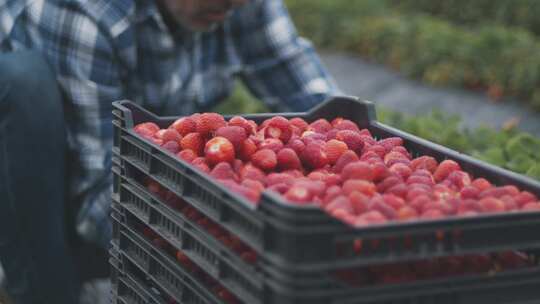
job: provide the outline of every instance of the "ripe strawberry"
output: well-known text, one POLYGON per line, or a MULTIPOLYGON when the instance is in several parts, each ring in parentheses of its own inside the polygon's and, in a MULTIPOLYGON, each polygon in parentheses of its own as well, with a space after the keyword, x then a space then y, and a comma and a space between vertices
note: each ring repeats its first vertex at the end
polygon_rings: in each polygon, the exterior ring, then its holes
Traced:
POLYGON ((223 179, 227 180, 228 179, 232 180, 236 180, 237 178, 231 165, 227 162, 220 162, 213 168, 210 174, 213 178, 218 179, 218 180, 223 179))
POLYGON ((349 194, 349 196, 350 204, 353 210, 356 215, 359 215, 367 211, 368 211, 368 207, 370 202, 370 197, 364 194, 357 191, 355 191, 349 194))
POLYGON ((389 167, 390 174, 391 173, 396 174, 400 176, 405 180, 407 180, 410 176, 412 173, 410 167, 402 163, 396 163, 389 167))
POLYGON ((440 182, 445 179, 449 176, 451 172, 461 170, 461 169, 458 163, 452 160, 443 160, 439 165, 433 174, 434 177, 437 182, 440 182))
POLYGON ((374 195, 376 192, 376 186, 371 182, 365 180, 351 179, 344 182, 342 190, 345 195, 348 195, 356 191, 361 193, 370 197, 374 195))
POLYGON ((305 148, 305 144, 304 143, 301 139, 297 138, 295 139, 291 138, 291 139, 286 146, 286 148, 290 148, 294 150, 298 156, 299 155, 300 155, 305 148))
POLYGON ((415 184, 422 184, 430 187, 435 185, 435 182, 432 176, 431 175, 429 176, 414 174, 414 171, 407 179, 406 181, 408 185, 415 184))
POLYGON ((441 219, 445 217, 445 215, 441 210, 435 209, 430 209, 421 214, 421 218, 427 220, 434 220, 441 219))
POLYGON ((505 205, 505 210, 508 211, 512 211, 518 209, 518 206, 515 200, 512 196, 508 195, 505 195, 500 198, 500 199, 505 205))
POLYGON ((530 202, 526 204, 521 208, 522 211, 533 212, 540 212, 540 202, 530 202))
POLYGON ((341 187, 335 185, 328 188, 323 199, 323 203, 322 206, 324 206, 328 204, 335 198, 341 195, 342 195, 341 187))
POLYGON ((411 168, 414 172, 415 171, 419 169, 424 169, 429 171, 432 173, 434 173, 438 165, 438 163, 435 158, 428 156, 422 156, 412 160, 411 164, 411 168))
POLYGON ((460 197, 463 199, 476 199, 478 196, 480 192, 478 189, 472 186, 464 186, 460 191, 460 197))
POLYGON ((249 161, 254 153, 258 150, 257 146, 253 141, 252 139, 248 138, 241 143, 241 147, 239 153, 239 157, 244 161, 249 161))
POLYGON ((422 212, 423 209, 424 211, 424 206, 431 202, 433 200, 427 195, 420 195, 416 197, 409 202, 408 205, 409 206, 413 208, 418 212, 422 212))
POLYGON ((208 173, 210 172, 210 169, 204 157, 198 157, 192 161, 192 165, 203 172, 208 173))
POLYGON ((218 129, 227 125, 226 121, 220 114, 214 113, 202 113, 195 119, 197 131, 199 133, 203 136, 207 136, 210 135, 218 129))
POLYGON ((283 142, 282 144, 281 140, 273 138, 268 138, 264 140, 258 145, 258 149, 260 150, 265 149, 269 149, 277 153, 284 147, 283 142))
POLYGON ((305 145, 306 145, 313 142, 325 142, 326 140, 326 135, 312 131, 304 131, 306 132, 302 133, 301 138, 305 145))
POLYGON ((405 206, 405 200, 402 198, 392 194, 384 194, 382 197, 387 204, 392 207, 396 210, 398 210, 405 206))
POLYGON ((325 211, 330 214, 334 216, 336 216, 337 211, 338 212, 342 212, 346 214, 352 214, 354 211, 347 196, 340 195, 333 199, 330 203, 325 206, 325 211))
POLYGON ((346 152, 348 148, 347 144, 341 141, 333 139, 333 140, 328 141, 325 146, 325 151, 327 155, 329 164, 334 165, 342 154, 346 152))
POLYGON ((312 191, 303 185, 294 185, 286 192, 285 192, 284 196, 287 200, 291 202, 305 204, 305 203, 309 203, 312 201, 313 197, 312 191))
POLYGON ((260 199, 261 192, 255 189, 240 185, 236 184, 230 186, 230 190, 244 197, 250 202, 254 204, 258 203, 260 199))
POLYGON ((266 176, 262 170, 254 166, 250 163, 247 163, 247 164, 243 166, 239 172, 239 176, 241 180, 246 180, 246 179, 258 181, 262 183, 266 183, 266 176))
POLYGON ((191 150, 189 149, 185 149, 187 150, 183 150, 177 154, 177 158, 178 157, 189 163, 191 163, 196 157, 197 159, 197 154, 191 150))
POLYGON ((341 130, 333 129, 331 130, 330 131, 326 133, 326 141, 328 141, 336 139, 337 135, 337 133, 341 130))
POLYGON ((400 197, 405 199, 406 197, 408 192, 408 188, 406 184, 404 183, 398 183, 400 184, 395 185, 388 189, 385 193, 389 194, 393 194, 400 197))
POLYGON ((324 134, 331 130, 332 129, 332 125, 325 119, 319 119, 314 122, 313 122, 308 126, 307 130, 322 134, 324 134))
POLYGON ((377 185, 377 190, 379 193, 383 193, 385 192, 392 187, 403 182, 401 176, 399 176, 393 175, 386 178, 379 183, 377 185))
POLYGON ((289 186, 293 185, 295 181, 294 177, 288 174, 284 173, 270 173, 266 178, 267 185, 270 186, 277 184, 283 183, 289 185, 289 186))
POLYGON ((176 130, 181 136, 184 136, 190 133, 196 132, 197 130, 197 126, 195 120, 190 117, 183 117, 178 119, 168 128, 176 130))
POLYGON ((384 159, 387 153, 384 147, 376 143, 376 144, 369 145, 364 147, 363 152, 364 153, 372 152, 377 154, 381 159, 384 159))
POLYGON ((504 212, 506 209, 506 207, 503 201, 499 199, 491 197, 485 197, 487 198, 482 198, 478 203, 481 210, 484 214, 485 213, 504 212))
POLYGON ((379 141, 378 140, 378 144, 384 147, 387 153, 391 151, 394 147, 401 146, 403 145, 403 139, 398 137, 388 137, 390 138, 383 139, 379 141))
POLYGON ((416 219, 419 215, 415 208, 408 206, 404 206, 400 208, 397 213, 397 219, 401 221, 407 221, 416 219))
POLYGON ((290 186, 284 183, 279 183, 268 187, 266 190, 275 192, 280 194, 284 194, 286 192, 290 189, 290 186))
POLYGON ((350 150, 348 150, 341 155, 336 162, 334 167, 333 169, 335 173, 341 173, 344 167, 351 163, 358 161, 359 159, 357 155, 354 151, 350 150))
POLYGON ((308 124, 301 118, 293 118, 290 120, 290 124, 298 128, 302 133, 308 128, 308 124))
POLYGON ((162 146, 164 149, 174 154, 176 154, 180 151, 180 147, 178 143, 175 141, 171 141, 164 143, 162 146))
POLYGON ((155 137, 161 139, 164 143, 171 141, 177 142, 179 145, 182 138, 182 136, 174 129, 163 129, 156 132, 155 137))
POLYGON ((232 143, 235 148, 235 150, 237 153, 241 150, 243 142, 247 139, 247 136, 244 128, 237 126, 226 126, 220 128, 216 130, 215 135, 217 137, 223 137, 227 139, 232 143))
POLYGON ((397 146, 393 148, 392 148, 390 152, 396 152, 400 153, 404 156, 409 160, 411 159, 411 155, 410 154, 406 149, 405 147, 401 146, 397 146))
POLYGON ((529 192, 525 191, 524 191, 520 193, 515 197, 516 204, 517 203, 520 208, 527 204, 528 203, 537 201, 537 197, 533 194, 529 192))
POLYGON ((335 129, 340 130, 351 130, 357 132, 359 132, 360 131, 356 123, 346 119, 343 119, 335 124, 334 127, 335 129))
POLYGON ((263 183, 257 180, 246 179, 242 181, 241 185, 248 188, 253 189, 259 192, 261 192, 265 190, 265 187, 263 183))
POLYGON ((270 171, 274 169, 276 167, 277 163, 277 157, 275 152, 269 149, 262 149, 253 154, 251 160, 253 164, 261 169, 266 171, 270 171))
POLYGON ((185 136, 182 139, 180 143, 182 149, 184 150, 189 149, 196 153, 199 156, 203 154, 204 145, 204 141, 202 137, 199 133, 190 133, 185 136))
POLYGON ((315 143, 311 143, 306 145, 306 147, 300 156, 302 162, 306 167, 314 169, 321 168, 328 164, 328 158, 323 145, 315 143))
POLYGON ((376 210, 373 210, 366 212, 361 215, 357 217, 354 223, 354 226, 358 228, 364 227, 372 225, 378 225, 385 224, 388 220, 382 213, 376 210))
POLYGON ((338 117, 334 118, 331 122, 332 127, 334 127, 335 128, 337 124, 343 121, 344 120, 346 120, 342 117, 338 117))
POLYGON ((230 119, 228 125, 231 126, 243 127, 247 136, 251 135, 256 133, 257 128, 255 123, 255 127, 247 120, 242 117, 238 116, 234 116, 234 117, 230 119))
POLYGON ((309 189, 313 196, 315 197, 324 195, 324 194, 326 190, 326 186, 324 182, 311 180, 307 178, 299 178, 301 179, 297 179, 294 183, 293 186, 300 186, 309 189))
POLYGON ((492 185, 490 182, 483 178, 478 178, 474 180, 473 179, 472 186, 476 188, 481 192, 488 189, 492 187, 492 185))
POLYGON ((265 138, 273 138, 281 140, 283 142, 288 142, 291 137, 292 133, 292 128, 291 130, 290 122, 285 118, 281 116, 272 117, 266 126, 265 131, 265 138))
POLYGON ((361 155, 363 147, 364 147, 364 143, 361 137, 357 132, 349 130, 341 130, 343 131, 339 131, 336 135, 336 139, 342 141, 347 145, 350 150, 352 150, 358 154, 361 155))
POLYGON ((447 179, 451 181, 458 189, 462 189, 462 188, 471 184, 471 179, 468 173, 467 173, 463 171, 453 171, 448 175, 447 179))
POLYGON ((378 211, 382 214, 388 219, 394 219, 397 217, 397 213, 395 209, 391 206, 385 202, 384 198, 381 196, 376 196, 372 198, 371 199, 368 206, 368 210, 371 211, 378 211))
POLYGON ((388 152, 384 157, 384 163, 389 167, 397 163, 402 163, 408 166, 410 165, 410 161, 408 160, 406 156, 399 152, 388 152))
POLYGON ((302 167, 301 162, 296 152, 292 149, 288 148, 284 148, 278 152, 277 157, 278 167, 282 170, 297 169, 301 169, 302 167))
POLYGON ((349 179, 359 179, 363 180, 372 181, 374 176, 372 167, 368 163, 360 161, 350 163, 344 167, 341 173, 343 180, 345 181, 349 179))
POLYGON ((137 125, 134 127, 134 131, 140 135, 146 137, 153 137, 160 129, 158 125, 154 123, 150 122, 145 122, 147 123, 142 123, 137 125))
POLYGON ((507 195, 515 196, 519 194, 520 192, 518 188, 516 186, 512 185, 507 185, 500 187, 505 190, 507 195))
POLYGON ((232 162, 235 158, 235 152, 233 144, 227 139, 223 137, 214 137, 206 143, 204 153, 205 151, 205 156, 209 163, 212 165, 222 162, 232 162))

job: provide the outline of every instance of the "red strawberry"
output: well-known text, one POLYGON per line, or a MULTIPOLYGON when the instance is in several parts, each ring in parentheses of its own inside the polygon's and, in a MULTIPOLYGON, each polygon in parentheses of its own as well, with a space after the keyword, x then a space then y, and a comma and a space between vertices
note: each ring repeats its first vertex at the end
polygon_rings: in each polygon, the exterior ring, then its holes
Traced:
POLYGON ((476 188, 481 192, 488 189, 492 187, 492 185, 490 182, 483 178, 478 178, 474 180, 473 179, 472 186, 476 188))
POLYGON ((410 206, 404 206, 398 210, 397 215, 397 219, 401 221, 407 221, 416 219, 419 215, 416 209, 410 206))
POLYGON ((435 158, 428 156, 422 156, 412 160, 411 164, 411 168, 414 171, 418 169, 424 169, 429 171, 432 173, 434 173, 438 165, 438 163, 435 158))
POLYGON ((226 121, 220 114, 214 113, 204 113, 199 115, 196 119, 196 124, 197 132, 204 136, 208 136, 214 132, 218 129, 227 125, 226 121))
POLYGON ((384 147, 386 151, 386 152, 390 152, 394 147, 403 145, 403 139, 399 137, 390 137, 379 141, 378 144, 384 147))
POLYGON ((371 210, 357 217, 354 223, 354 226, 358 228, 364 227, 372 225, 378 225, 385 224, 388 220, 382 213, 376 210, 371 210))
POLYGON ((164 130, 159 130, 155 135, 157 138, 162 139, 164 143, 171 141, 177 142, 179 145, 182 138, 180 134, 174 129, 162 129, 164 130))
POLYGON ((135 132, 145 137, 153 137, 160 129, 158 125, 154 123, 150 122, 145 122, 147 123, 142 123, 135 126, 134 129, 135 132))
POLYGON ((325 147, 325 151, 327 155, 329 164, 334 165, 344 152, 345 153, 348 149, 348 148, 347 144, 341 141, 337 140, 331 140, 326 143, 325 147))
POLYGON ((197 130, 197 126, 195 120, 194 120, 190 117, 183 117, 178 119, 168 128, 176 129, 175 130, 182 136, 184 136, 190 133, 196 132, 197 130))
POLYGON ((503 212, 507 209, 503 201, 499 199, 491 197, 488 197, 481 199, 478 203, 482 212, 487 213, 499 212, 503 212))
POLYGON ((199 157, 195 159, 194 159, 192 163, 193 166, 198 169, 206 173, 210 173, 210 169, 204 157, 199 157))
POLYGON ((369 146, 378 144, 377 143, 377 142, 373 137, 365 135, 362 135, 362 131, 367 129, 364 129, 360 131, 360 137, 364 143, 364 146, 369 146))
POLYGON ((206 143, 205 148, 205 156, 208 161, 211 165, 216 164, 222 162, 232 162, 235 158, 235 152, 233 144, 227 139, 223 137, 214 137, 206 143))
POLYGON ((368 208, 369 211, 378 211, 382 213, 387 219, 393 219, 397 218, 397 211, 391 206, 387 203, 385 201, 383 197, 381 196, 374 196, 370 201, 368 208))
POLYGON ((349 198, 351 206, 353 209, 355 214, 359 215, 367 211, 370 201, 370 197, 360 192, 356 191, 353 192, 349 194, 349 198))
POLYGON ((230 187, 231 191, 232 191, 244 197, 250 202, 254 204, 257 204, 260 199, 261 192, 256 190, 256 189, 246 187, 246 186, 239 185, 235 184, 237 185, 233 185, 230 187))
POLYGON ((339 130, 351 130, 357 132, 359 132, 360 131, 356 123, 346 119, 343 119, 335 124, 334 127, 335 128, 339 130))
POLYGON ((304 143, 301 139, 297 138, 295 139, 291 139, 287 145, 286 147, 289 148, 293 149, 296 153, 298 155, 300 155, 303 151, 305 149, 305 145, 304 143))
POLYGON ((325 142, 326 140, 326 135, 312 131, 306 131, 302 134, 301 138, 305 145, 306 145, 313 142, 325 142))
POLYGON ((199 133, 190 133, 185 136, 182 139, 180 143, 183 150, 188 149, 192 150, 194 152, 198 155, 202 155, 204 147, 204 141, 202 137, 199 133))
POLYGON ((242 117, 238 116, 234 116, 234 117, 230 119, 228 125, 231 126, 236 126, 244 128, 246 135, 250 135, 255 134, 257 128, 256 125, 254 126, 247 120, 242 117))
POLYGON ((306 130, 308 126, 307 122, 306 122, 301 118, 293 118, 290 120, 290 124, 298 128, 302 133, 306 130))
POLYGON ((258 181, 264 184, 266 181, 266 176, 263 171, 249 163, 248 163, 240 170, 239 175, 241 180, 246 180, 246 179, 258 181))
POLYGON ((376 186, 371 182, 364 180, 351 179, 346 181, 343 184, 343 194, 348 195, 355 191, 371 197, 372 196, 376 193, 376 186))
POLYGON ((303 185, 293 185, 284 195, 284 196, 288 201, 296 203, 308 203, 312 201, 313 197, 313 195, 309 189, 303 185))
POLYGON ((433 175, 436 181, 440 182, 445 179, 449 176, 451 172, 460 170, 461 169, 459 165, 459 164, 452 160, 443 160, 439 165, 435 171, 433 175))
POLYGON ((325 152, 324 146, 316 143, 307 144, 300 157, 304 165, 309 168, 315 169, 324 167, 328 164, 328 160, 327 156, 325 152))
POLYGON ((402 163, 396 163, 389 167, 390 174, 391 173, 396 174, 401 176, 404 180, 407 180, 412 173, 411 169, 406 165, 402 163))
POLYGON ((215 135, 217 137, 223 137, 227 139, 232 143, 235 148, 236 152, 240 152, 242 143, 247 139, 247 136, 244 128, 237 126, 226 126, 220 128, 216 130, 215 135))
POLYGON ((242 181, 241 185, 245 187, 253 189, 259 192, 260 192, 264 191, 265 187, 263 183, 257 180, 246 179, 242 181))
POLYGON ((283 183, 289 185, 290 185, 294 184, 295 180, 296 179, 292 176, 288 174, 284 173, 269 173, 266 180, 268 185, 271 186, 277 184, 283 183))
POLYGON ((468 173, 467 173, 463 171, 453 171, 448 175, 447 179, 451 181, 458 189, 462 189, 463 187, 468 186, 471 184, 471 179, 468 173))
POLYGON ((253 154, 251 160, 253 164, 261 169, 266 171, 270 171, 274 169, 276 167, 277 163, 277 157, 275 152, 269 149, 262 149, 253 154))
POLYGON ((529 192, 525 191, 523 191, 515 197, 515 200, 519 207, 522 207, 528 203, 537 201, 537 197, 533 194, 529 192))
POLYGON ((410 154, 406 149, 405 147, 401 146, 397 146, 393 148, 392 148, 390 152, 396 152, 400 153, 408 159, 410 160, 411 159, 411 155, 410 154))
POLYGON ((338 117, 334 118, 331 122, 332 127, 334 127, 335 128, 337 124, 343 121, 345 119, 342 117, 338 117))
POLYGON ((354 179, 360 179, 370 181, 372 181, 374 177, 374 173, 372 167, 368 163, 360 161, 350 163, 344 167, 341 173, 343 180, 354 179))
POLYGON ((326 211, 330 214, 335 217, 340 217, 336 214, 339 212, 342 212, 346 214, 350 214, 354 213, 354 209, 351 205, 349 198, 346 196, 341 195, 333 199, 330 203, 325 206, 325 211, 326 211))
POLYGON ((271 118, 265 129, 265 138, 273 138, 281 140, 283 142, 287 142, 291 138, 292 132, 291 126, 289 121, 285 118, 281 116, 276 116, 271 118))
POLYGON ((267 189, 268 191, 272 191, 280 194, 284 194, 286 192, 290 189, 290 185, 288 185, 284 183, 279 183, 268 187, 267 189))
POLYGON ((176 154, 180 151, 180 147, 178 143, 175 141, 169 141, 162 145, 163 148, 172 153, 176 154))
POLYGON ((308 130, 313 131, 317 133, 325 134, 326 133, 332 129, 332 125, 325 119, 319 119, 312 123, 311 123, 307 129, 308 130))
POLYGON ((348 150, 339 157, 333 169, 335 173, 341 173, 344 167, 349 164, 358 161, 359 159, 357 155, 354 151, 350 150, 348 150))
POLYGON ((277 153, 284 147, 283 142, 282 144, 281 140, 273 138, 269 138, 264 140, 258 145, 258 149, 260 150, 265 149, 269 149, 277 153))
POLYGON ((213 168, 210 174, 213 178, 218 179, 227 179, 236 180, 236 177, 233 169, 230 164, 231 163, 225 162, 220 162, 213 168))
POLYGON ((329 187, 326 192, 323 201, 323 206, 327 205, 328 204, 335 198, 341 195, 342 195, 341 187, 335 185, 330 187, 329 187))
POLYGON ((530 202, 526 204, 521 208, 522 211, 533 212, 540 212, 540 202, 530 202))
POLYGON ((302 167, 300 160, 296 152, 292 149, 288 148, 284 148, 278 152, 277 157, 278 167, 283 170, 296 169, 301 169, 302 167))
POLYGON ((326 133, 326 141, 330 141, 331 140, 336 139, 337 135, 337 133, 341 130, 334 129, 330 130, 330 131, 326 133))
POLYGON ((338 140, 345 142, 350 150, 352 150, 360 155, 364 146, 364 143, 361 137, 357 132, 349 130, 342 130, 337 133, 336 138, 338 140))
POLYGON ((187 149, 185 150, 183 150, 177 154, 178 157, 184 160, 189 163, 191 163, 196 157, 197 159, 197 155, 193 150, 187 149))
POLYGON ((389 167, 397 163, 402 163, 408 165, 410 164, 410 160, 408 160, 406 156, 405 157, 402 153, 396 152, 388 152, 384 157, 384 163, 389 167))
POLYGON ((241 146, 239 154, 240 159, 244 160, 245 161, 249 161, 254 153, 258 150, 257 146, 253 141, 253 140, 249 138, 247 139, 241 143, 241 146))

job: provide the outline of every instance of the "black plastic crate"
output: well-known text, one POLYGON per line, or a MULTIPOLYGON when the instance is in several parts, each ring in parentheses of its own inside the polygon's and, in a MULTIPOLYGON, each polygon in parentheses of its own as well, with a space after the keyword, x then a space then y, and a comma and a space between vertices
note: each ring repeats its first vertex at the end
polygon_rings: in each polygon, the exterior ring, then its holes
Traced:
MULTIPOLYGON (((259 297, 255 300, 251 297, 245 298, 246 290, 237 294, 237 290, 230 290, 245 303, 284 304, 295 303, 299 304, 348 303, 395 304, 452 304, 525 303, 531 301, 540 300, 540 267, 501 273, 493 276, 485 275, 472 275, 427 281, 421 281, 396 285, 374 286, 336 290, 330 290, 322 288, 287 288, 286 285, 275 282, 265 281, 259 297)), ((197 290, 199 295, 206 294, 205 301, 200 303, 220 303, 211 301, 212 293, 208 290, 204 293, 204 284, 191 275, 162 249, 155 246, 133 227, 139 227, 140 219, 126 210, 121 223, 115 222, 120 228, 119 250, 124 257, 150 277, 154 278, 156 283, 170 294, 179 294, 179 284, 187 284, 197 290)), ((226 271, 222 277, 216 277, 225 287, 230 288, 226 283, 226 271)), ((161 235, 156 227, 149 226, 161 235)), ((206 269, 198 264, 204 270, 206 269)))
MULTIPOLYGON (((114 117, 115 135, 113 151, 122 170, 114 180, 122 176, 133 178, 137 171, 149 176, 173 192, 256 250, 262 260, 273 266, 266 273, 278 277, 284 272, 312 278, 312 273, 377 263, 384 263, 441 256, 540 247, 540 212, 519 212, 508 214, 483 215, 475 217, 388 224, 355 229, 331 217, 315 206, 296 206, 285 203, 278 195, 268 192, 263 193, 260 204, 256 207, 170 153, 136 134, 133 130, 134 125, 142 122, 153 121, 163 128, 171 124, 176 118, 170 117, 159 117, 128 101, 114 102, 114 117), (353 242, 360 239, 369 244, 371 239, 377 241, 378 246, 366 247, 359 255, 353 251, 353 242)), ((508 171, 490 165, 377 122, 372 104, 347 97, 339 97, 326 102, 307 113, 278 114, 287 117, 301 117, 308 121, 323 118, 331 119, 340 116, 354 121, 362 128, 368 128, 377 139, 395 136, 403 137, 405 146, 413 155, 431 155, 439 160, 450 159, 458 161, 464 170, 477 177, 484 177, 496 184, 512 184, 540 196, 540 183, 508 171)), ((276 114, 246 115, 245 117, 259 122, 276 114)), ((146 208, 142 201, 141 209, 146 208)))

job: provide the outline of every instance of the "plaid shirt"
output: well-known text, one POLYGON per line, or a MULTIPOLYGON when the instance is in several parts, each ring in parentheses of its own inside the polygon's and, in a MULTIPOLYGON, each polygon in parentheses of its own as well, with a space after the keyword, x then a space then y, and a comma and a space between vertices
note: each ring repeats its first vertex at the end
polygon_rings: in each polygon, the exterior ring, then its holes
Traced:
POLYGON ((208 109, 231 92, 235 76, 239 76, 256 96, 271 106, 282 106, 282 110, 304 111, 331 95, 338 93, 338 89, 327 74, 312 47, 307 41, 297 36, 295 29, 281 0, 253 0, 237 10, 223 24, 209 32, 195 33, 180 29, 173 34, 167 27, 153 0, 0 0, 0 50, 5 52, 28 48, 40 50, 56 73, 58 82, 66 98, 66 119, 70 152, 74 159, 70 180, 70 199, 81 206, 77 221, 78 232, 87 239, 108 247, 112 228, 108 219, 111 192, 112 102, 121 99, 130 99, 161 115, 180 115, 208 109))

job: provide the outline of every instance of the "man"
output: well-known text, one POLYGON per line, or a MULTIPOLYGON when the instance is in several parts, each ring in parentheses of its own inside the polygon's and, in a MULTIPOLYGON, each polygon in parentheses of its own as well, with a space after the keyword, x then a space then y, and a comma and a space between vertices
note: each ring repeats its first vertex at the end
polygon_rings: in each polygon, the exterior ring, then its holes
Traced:
MULTIPOLYGON (((281 0, 0 0, 0 49, 5 52, 27 49, 38 50, 57 76, 57 80, 64 97, 64 107, 70 160, 74 160, 69 165, 68 204, 78 206, 77 231, 83 238, 107 248, 112 229, 108 218, 111 190, 112 101, 130 99, 161 115, 177 115, 208 110, 230 93, 236 76, 240 77, 254 94, 271 106, 285 110, 304 111, 337 92, 337 88, 325 71, 310 44, 298 36, 281 0)), ((9 256, 0 255, 5 265, 9 256)))

